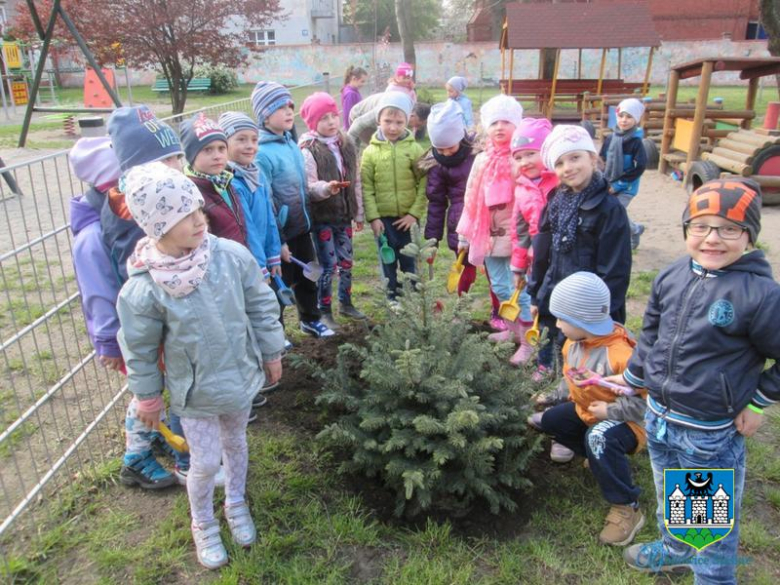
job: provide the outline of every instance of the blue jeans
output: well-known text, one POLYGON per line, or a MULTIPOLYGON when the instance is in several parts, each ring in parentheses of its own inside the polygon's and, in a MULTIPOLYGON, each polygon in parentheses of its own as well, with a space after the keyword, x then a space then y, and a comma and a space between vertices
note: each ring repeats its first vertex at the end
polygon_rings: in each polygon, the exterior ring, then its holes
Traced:
POLYGON ((664 524, 664 469, 706 468, 715 469, 734 469, 734 491, 733 495, 734 529, 724 538, 708 546, 697 554, 692 566, 696 585, 725 584, 735 584, 739 535, 739 517, 745 477, 745 441, 734 425, 726 429, 714 431, 701 431, 670 423, 658 417, 649 408, 645 415, 648 449, 652 466, 657 498, 657 520, 665 546, 677 555, 690 557, 695 549, 673 538, 667 531, 664 524))
POLYGON ((553 436, 557 442, 563 444, 577 454, 588 458, 589 467, 597 482, 606 501, 614 505, 627 505, 637 502, 641 490, 633 483, 628 455, 636 450, 638 442, 630 426, 626 423, 608 420, 589 426, 578 417, 574 402, 567 402, 548 409, 542 416, 541 425, 544 432, 553 436))
POLYGON ((409 256, 401 254, 401 249, 411 242, 411 230, 402 231, 393 226, 393 222, 401 218, 387 217, 383 217, 381 220, 383 224, 389 247, 394 250, 396 258, 392 264, 385 264, 380 260, 384 276, 387 281, 387 286, 388 296, 392 301, 402 289, 402 284, 398 281, 397 270, 399 266, 402 272, 414 274, 416 270, 415 259, 409 256))
MULTIPOLYGON (((515 289, 511 270, 509 257, 497 257, 487 256, 484 260, 485 267, 490 277, 490 286, 493 292, 501 302, 507 301, 512 295, 515 289)), ((530 296, 527 292, 523 291, 518 298, 518 304, 521 309, 519 320, 527 324, 533 321, 530 311, 530 296)))

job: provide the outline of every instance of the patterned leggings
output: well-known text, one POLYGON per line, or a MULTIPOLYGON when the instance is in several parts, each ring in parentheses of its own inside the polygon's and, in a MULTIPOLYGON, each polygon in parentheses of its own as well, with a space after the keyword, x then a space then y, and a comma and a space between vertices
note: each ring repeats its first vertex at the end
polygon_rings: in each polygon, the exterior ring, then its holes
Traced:
POLYGON ((336 225, 324 224, 316 224, 312 231, 318 259, 323 271, 318 283, 318 307, 322 310, 329 310, 332 303, 332 283, 334 275, 338 271, 339 280, 338 297, 339 301, 344 304, 351 304, 353 254, 352 237, 353 233, 351 225, 343 224, 336 225))
POLYGON ((225 468, 226 484, 225 482, 226 505, 233 505, 244 502, 248 464, 248 453, 246 430, 249 414, 249 409, 227 414, 205 418, 180 418, 191 454, 190 469, 187 479, 187 487, 193 524, 201 525, 214 519, 214 505, 213 501, 215 476, 219 469, 221 460, 225 468))

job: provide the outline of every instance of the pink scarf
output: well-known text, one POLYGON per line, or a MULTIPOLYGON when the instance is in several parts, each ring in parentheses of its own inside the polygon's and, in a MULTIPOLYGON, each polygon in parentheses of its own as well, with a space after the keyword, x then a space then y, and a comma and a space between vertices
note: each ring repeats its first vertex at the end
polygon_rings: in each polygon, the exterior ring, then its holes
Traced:
POLYGON ((490 243, 491 207, 513 202, 515 184, 512 173, 510 142, 498 146, 488 140, 485 152, 487 159, 479 170, 479 174, 475 179, 474 196, 468 199, 456 231, 465 237, 469 243, 469 263, 476 265, 482 265, 489 249, 490 243))
POLYGON ((202 243, 188 254, 180 258, 175 258, 162 253, 157 247, 153 239, 145 237, 138 241, 134 253, 128 260, 128 268, 147 268, 154 282, 174 298, 183 298, 195 290, 203 280, 210 260, 210 238, 207 233, 203 239, 202 243))

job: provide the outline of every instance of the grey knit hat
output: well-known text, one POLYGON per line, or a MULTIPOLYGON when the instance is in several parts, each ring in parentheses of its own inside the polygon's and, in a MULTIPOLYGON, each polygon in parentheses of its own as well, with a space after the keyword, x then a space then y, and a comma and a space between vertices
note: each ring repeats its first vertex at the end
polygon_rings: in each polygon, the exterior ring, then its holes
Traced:
POLYGON ((611 298, 609 289, 602 279, 592 272, 577 272, 560 281, 552 292, 549 305, 550 311, 555 317, 597 336, 609 335, 613 330, 614 324, 610 314, 610 308, 611 298))

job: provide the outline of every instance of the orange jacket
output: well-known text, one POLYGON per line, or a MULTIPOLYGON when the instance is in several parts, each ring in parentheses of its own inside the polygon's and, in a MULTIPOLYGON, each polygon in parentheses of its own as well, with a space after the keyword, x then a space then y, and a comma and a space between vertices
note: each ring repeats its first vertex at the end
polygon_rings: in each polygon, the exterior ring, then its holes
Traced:
MULTIPOLYGON (((567 340, 563 346, 564 372, 572 368, 587 368, 603 376, 608 376, 622 373, 626 367, 636 343, 624 327, 616 323, 612 333, 606 336, 594 337, 581 341, 567 340)), ((588 406, 594 401, 603 401, 607 403, 608 419, 627 423, 631 428, 639 443, 637 451, 644 447, 646 441, 643 423, 646 395, 646 391, 641 390, 634 396, 617 396, 609 389, 593 385, 582 387, 577 386, 566 376, 565 381, 569 391, 570 400, 574 401, 577 414, 590 427, 601 422, 588 411, 588 406)))

